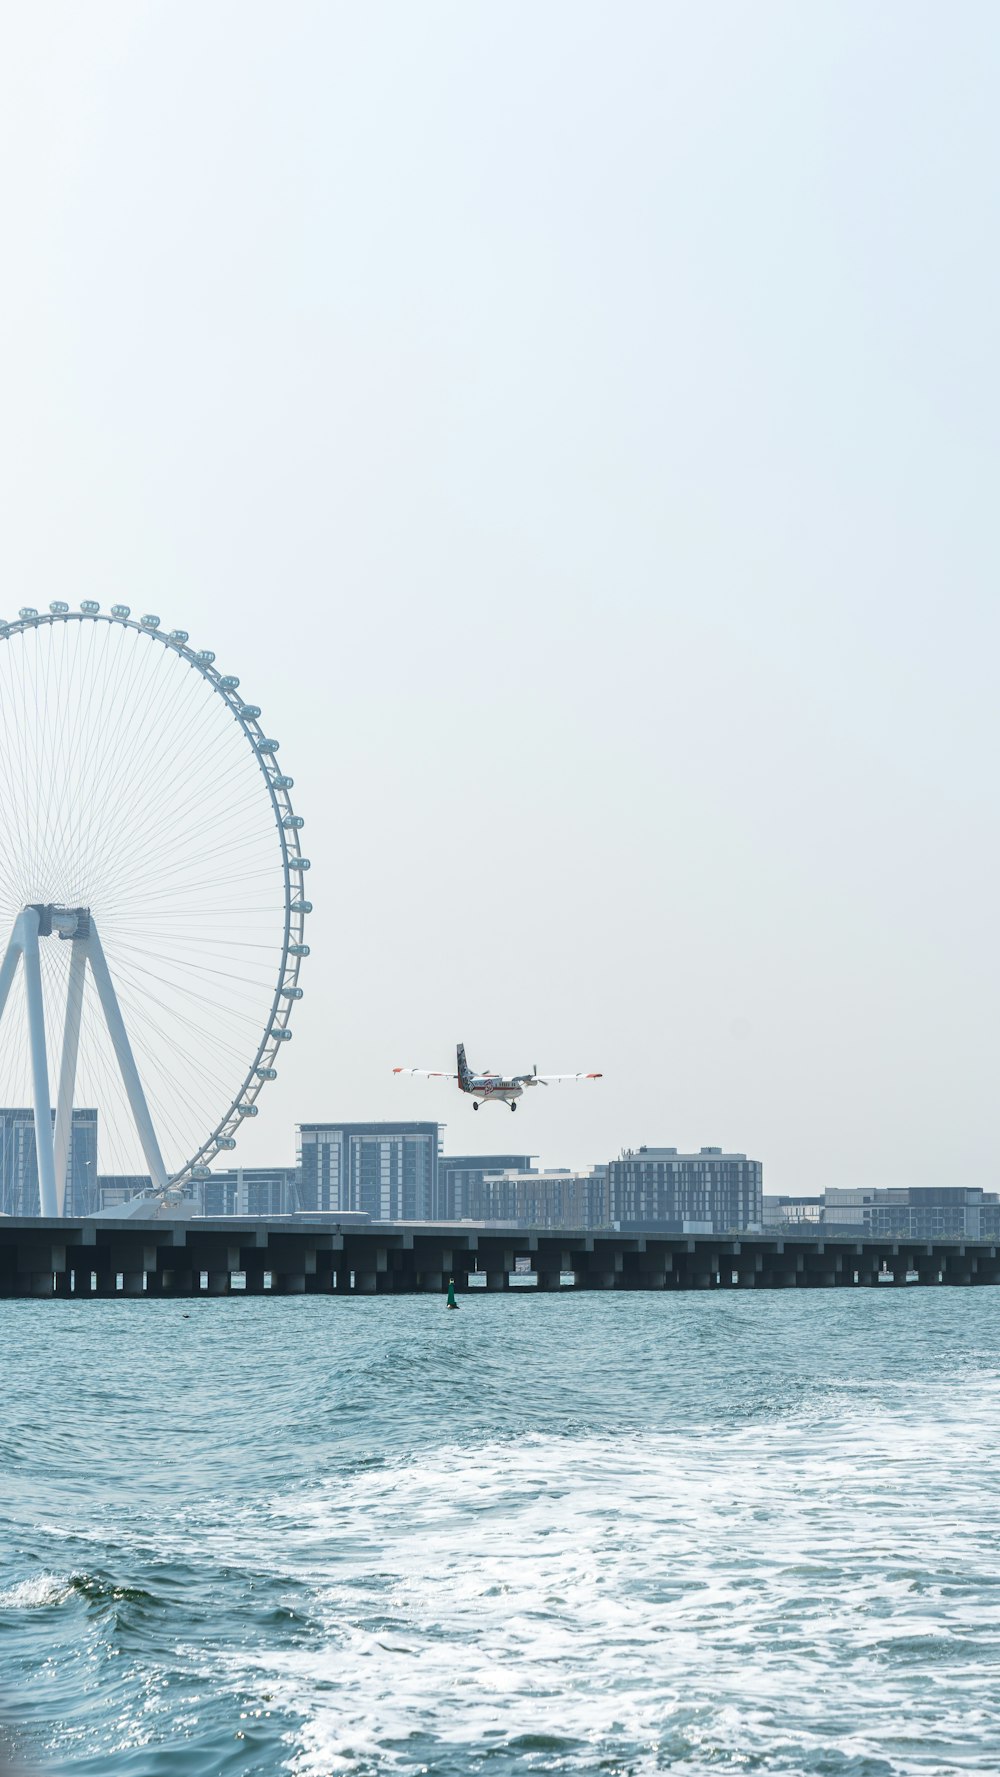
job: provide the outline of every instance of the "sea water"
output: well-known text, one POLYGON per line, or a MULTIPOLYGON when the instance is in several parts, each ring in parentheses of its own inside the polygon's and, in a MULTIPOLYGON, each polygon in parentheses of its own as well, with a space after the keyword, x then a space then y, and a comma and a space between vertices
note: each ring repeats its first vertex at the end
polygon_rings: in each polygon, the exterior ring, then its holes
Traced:
POLYGON ((0 1303, 0 1725, 16 1770, 126 1777, 442 1773, 823 1773, 835 1777, 1000 1770, 1000 1289, 908 1288, 790 1293, 522 1295, 466 1299, 457 1315, 439 1297, 0 1303))

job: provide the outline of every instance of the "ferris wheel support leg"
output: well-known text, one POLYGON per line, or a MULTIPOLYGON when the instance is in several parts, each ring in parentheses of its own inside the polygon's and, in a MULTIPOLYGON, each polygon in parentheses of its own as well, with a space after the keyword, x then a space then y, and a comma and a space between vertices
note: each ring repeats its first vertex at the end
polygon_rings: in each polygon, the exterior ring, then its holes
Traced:
POLYGON ((20 931, 20 918, 15 924, 0 967, 0 1020, 2 1020, 3 1014, 22 951, 20 931))
POLYGON ((87 946, 91 966, 132 1114, 149 1171, 154 1191, 165 1191, 168 1183, 167 1174, 128 1038, 114 986, 95 925, 92 920, 87 946))
POLYGON ((32 1069, 34 1105, 34 1121, 41 1216, 54 1217, 59 1214, 56 1191, 52 1131, 52 1114, 46 1046, 38 938, 39 918, 35 907, 25 907, 17 921, 21 928, 20 945, 24 963, 29 1039, 32 1069))
POLYGON ((69 973, 66 1014, 57 1101, 54 1142, 54 1167, 59 1215, 65 1215, 65 1198, 71 1138, 73 1099, 78 1055, 87 952, 86 940, 73 939, 69 973))

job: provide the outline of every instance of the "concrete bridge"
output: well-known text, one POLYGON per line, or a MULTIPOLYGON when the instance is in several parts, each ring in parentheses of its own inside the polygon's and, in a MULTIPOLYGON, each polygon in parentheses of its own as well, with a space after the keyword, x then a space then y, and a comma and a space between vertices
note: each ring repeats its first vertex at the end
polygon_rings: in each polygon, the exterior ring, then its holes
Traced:
POLYGON ((305 1294, 344 1296, 442 1292, 452 1276, 460 1293, 595 1290, 708 1290, 994 1284, 1000 1282, 1000 1245, 986 1241, 917 1241, 820 1235, 671 1235, 650 1233, 531 1231, 492 1226, 404 1223, 349 1224, 322 1217, 117 1220, 103 1216, 91 1219, 1 1218, 0 1223, 0 1297, 67 1298, 242 1296, 305 1294))

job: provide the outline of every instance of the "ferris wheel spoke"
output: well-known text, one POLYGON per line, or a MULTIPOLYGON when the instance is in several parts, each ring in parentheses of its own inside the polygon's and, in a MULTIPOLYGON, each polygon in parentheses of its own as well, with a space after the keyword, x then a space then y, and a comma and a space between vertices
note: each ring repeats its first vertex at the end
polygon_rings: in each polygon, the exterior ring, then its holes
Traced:
POLYGON ((198 823, 183 831, 178 837, 176 849, 172 852, 170 865, 166 868, 145 863, 142 869, 136 870, 134 860, 142 858, 150 835, 145 833, 134 840, 131 848, 118 862, 117 871, 109 876, 106 886, 112 890, 124 890, 126 886, 139 888, 146 880, 162 881, 166 875, 187 871, 193 859, 204 859, 214 856, 233 856, 238 852, 246 851, 262 855, 260 835, 238 838, 238 827, 228 822, 221 826, 208 820, 200 819, 198 823), (208 846, 204 837, 210 834, 215 842, 208 846), (134 863, 131 875, 127 870, 128 863, 134 863))
POLYGON ((248 842, 240 844, 222 842, 212 846, 195 846, 184 851, 165 868, 157 872, 155 880, 161 889, 169 886, 175 877, 189 875, 192 865, 202 869, 216 858, 228 860, 228 872, 213 879, 221 885, 244 882, 252 875, 267 877, 272 874, 267 865, 258 855, 260 849, 248 842), (238 854, 249 850, 254 867, 251 871, 238 854))
POLYGON ((176 1070, 171 1073, 171 1090, 165 1090, 155 1083, 162 1075, 166 1038, 163 1028, 147 1010, 139 1016, 133 1007, 134 1044, 142 1075, 154 1081, 151 1093, 160 1119, 165 1119, 170 1126, 179 1129, 183 1126, 177 1119, 176 1109, 182 1098, 189 1104, 192 1094, 201 1108, 203 1117, 208 1117, 213 1103, 218 1104, 220 1096, 226 1094, 226 1078, 217 1070, 184 1068, 179 1078, 176 1070))
MULTIPOLYGON (((114 727, 96 730, 91 726, 87 735, 86 768, 94 761, 94 793, 79 802, 85 809, 85 818, 79 832, 79 846, 84 870, 89 873, 95 868, 95 856, 113 797, 120 797, 125 802, 128 792, 128 775, 120 770, 120 760, 133 757, 134 733, 137 709, 146 707, 146 682, 135 654, 135 635, 126 631, 119 645, 114 646, 115 633, 109 626, 106 631, 109 656, 113 647, 117 658, 116 669, 108 694, 118 708, 124 703, 129 710, 127 718, 116 731, 114 727), (107 756, 113 748, 117 750, 119 757, 107 756)), ((91 715, 98 704, 95 698, 90 707, 91 715)))
MULTIPOLYGON (((24 704, 25 692, 24 682, 15 678, 7 652, 3 650, 5 674, 4 694, 0 700, 4 723, 4 758, 7 763, 7 780, 10 785, 20 831, 26 835, 29 831, 27 798, 29 777, 27 754, 27 740, 28 728, 24 704)), ((26 879, 23 852, 19 858, 19 885, 24 886, 26 879)))
POLYGON ((182 975, 186 991, 194 992, 196 982, 215 987, 227 1005, 245 1004, 251 1025, 256 1028, 259 1023, 260 988, 264 981, 260 975, 250 980, 244 975, 215 969, 207 970, 196 962, 187 961, 177 953, 165 959, 172 973, 164 976, 148 970, 144 964, 137 962, 138 952, 119 945, 115 949, 115 956, 121 971, 132 969, 134 979, 147 974, 151 978, 175 987, 182 975))
MULTIPOLYGON (((137 996, 132 1002, 133 1009, 141 1016, 147 1015, 151 1007, 155 1006, 172 1018, 178 1027, 197 1034, 203 1029, 201 1018, 194 1014, 198 1006, 207 1009, 218 1003, 215 997, 207 993, 199 995, 192 991, 189 995, 191 1010, 181 1011, 174 1001, 168 1001, 154 991, 149 983, 155 982, 162 988, 174 985, 170 977, 161 976, 151 970, 145 970, 141 981, 131 980, 137 996)), ((227 1003, 226 1009, 232 1022, 242 1026, 246 1035, 257 1030, 258 1019, 227 1003)), ((231 1037, 219 1042, 217 1052, 228 1047, 233 1056, 246 1053, 234 1030, 231 1037)), ((129 979, 127 969, 119 963, 119 975, 127 984, 129 979)))
MULTIPOLYGON (((169 672, 162 672, 158 683, 152 676, 153 657, 147 650, 134 655, 133 707, 130 720, 120 736, 105 736, 104 746, 108 754, 101 785, 94 798, 86 835, 84 851, 88 866, 93 867, 95 850, 98 846, 113 802, 120 804, 119 822, 127 832, 137 807, 151 808, 150 785, 143 781, 142 767, 152 751, 162 759, 162 745, 157 743, 171 687, 169 672), (129 760, 129 769, 123 772, 120 767, 123 760, 129 760)), ((176 720, 187 720, 187 685, 180 689, 176 720)), ((157 796, 152 805, 159 806, 161 798, 157 796)))
MULTIPOLYGON (((157 662, 151 653, 138 651, 141 638, 128 631, 133 643, 131 702, 130 717, 120 736, 104 737, 105 748, 113 739, 115 752, 121 757, 142 762, 150 751, 148 737, 156 733, 171 692, 170 674, 164 671, 155 679, 150 669, 159 664, 167 667, 170 661, 157 662)), ((148 786, 141 782, 138 773, 132 772, 123 781, 122 774, 112 769, 118 761, 111 759, 90 814, 84 848, 87 865, 92 865, 95 834, 99 834, 107 818, 110 801, 115 796, 122 798, 125 813, 145 791, 148 805, 148 786)), ((191 687, 186 684, 177 689, 175 715, 179 721, 186 717, 191 687)), ((154 751, 161 758, 161 750, 158 746, 154 751)))
MULTIPOLYGON (((62 789, 62 775, 58 768, 63 748, 62 738, 67 719, 68 701, 64 694, 64 680, 65 650, 60 647, 53 651, 56 656, 55 685, 50 687, 48 675, 46 681, 45 708, 54 708, 56 712, 56 730, 53 740, 50 759, 45 757, 44 745, 46 726, 41 729, 42 755, 40 762, 40 776, 50 785, 50 797, 62 789)), ((42 867, 48 868, 53 847, 49 846, 42 867)), ((66 800, 61 797, 58 807, 60 816, 65 812, 66 800)))
MULTIPOLYGON (((150 854, 149 842, 161 821, 167 821, 174 831, 175 845, 172 856, 176 857, 182 847, 189 847, 199 836, 229 827, 229 810, 219 817, 218 805, 228 786, 226 777, 216 773, 213 784, 213 799, 210 806, 198 808, 194 814, 182 805, 178 816, 169 800, 147 812, 144 822, 136 822, 131 815, 127 842, 116 855, 108 884, 116 891, 133 881, 140 882, 152 875, 157 868, 155 848, 150 854)), ((260 788, 254 785, 257 795, 244 797, 240 811, 245 818, 259 804, 260 788)), ((261 847, 263 836, 257 832, 248 842, 261 847)))
MULTIPOLYGON (((148 968, 143 970, 141 979, 119 962, 118 975, 124 986, 124 1003, 131 1008, 131 1015, 148 1020, 154 1019, 153 1007, 158 1008, 176 1024, 178 1030, 198 1034, 202 1031, 205 1012, 218 1002, 213 995, 192 993, 186 996, 187 1009, 181 1011, 174 1001, 168 1001, 150 985, 155 982, 158 988, 174 986, 171 977, 162 976, 148 968)), ((241 1041, 237 1028, 219 1042, 215 1054, 227 1049, 234 1057, 245 1054, 245 1035, 241 1041)), ((236 1009, 227 1008, 234 1026, 243 1026, 247 1034, 257 1028, 257 1021, 236 1009)))
MULTIPOLYGON (((190 806, 188 787, 178 782, 173 795, 161 791, 155 808, 146 808, 142 823, 137 823, 131 809, 127 811, 130 817, 130 842, 120 855, 126 860, 136 853, 142 854, 144 845, 159 819, 167 818, 180 841, 187 830, 199 827, 203 829, 216 823, 219 818, 219 805, 231 784, 243 780, 240 807, 243 811, 259 807, 260 785, 246 786, 244 761, 235 759, 224 773, 215 761, 213 781, 213 796, 211 804, 190 806)), ((232 805, 227 804, 225 813, 227 817, 232 805)))
MULTIPOLYGON (((225 980, 234 982, 256 1005, 259 997, 255 989, 257 982, 272 979, 272 970, 253 958, 241 969, 221 969, 196 958, 188 957, 178 947, 164 953, 161 949, 160 960, 173 970, 180 969, 194 973, 201 979, 208 977, 220 981, 225 980), (251 977, 251 967, 255 972, 251 977)), ((145 948, 119 938, 115 944, 115 953, 140 968, 143 960, 150 953, 145 948)))

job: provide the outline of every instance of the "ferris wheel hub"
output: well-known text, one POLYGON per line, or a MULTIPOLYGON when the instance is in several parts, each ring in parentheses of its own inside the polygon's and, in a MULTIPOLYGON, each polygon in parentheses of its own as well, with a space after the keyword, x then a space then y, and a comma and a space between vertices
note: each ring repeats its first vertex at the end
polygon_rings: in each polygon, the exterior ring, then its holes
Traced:
POLYGON ((72 908, 55 904, 28 903, 29 907, 38 915, 38 937, 50 937, 54 931, 60 939, 86 938, 90 936, 91 911, 89 907, 72 908))

